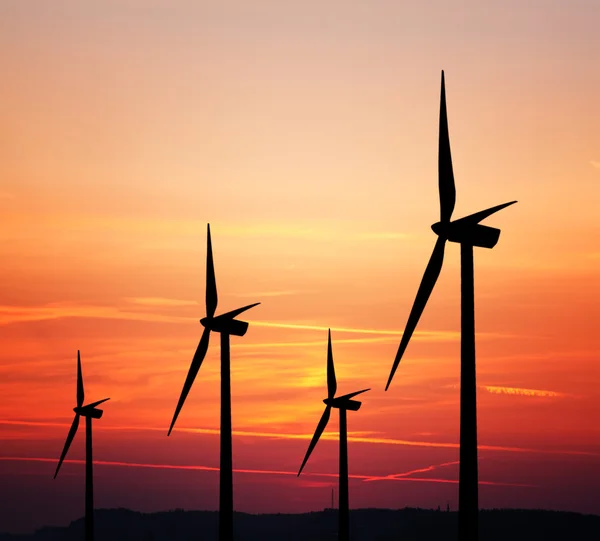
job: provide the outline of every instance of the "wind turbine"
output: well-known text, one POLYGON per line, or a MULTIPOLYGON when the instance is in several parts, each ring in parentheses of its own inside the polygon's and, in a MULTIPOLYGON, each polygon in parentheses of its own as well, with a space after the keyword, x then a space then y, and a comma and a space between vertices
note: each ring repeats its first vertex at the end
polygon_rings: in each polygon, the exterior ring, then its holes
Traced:
POLYGON ((492 249, 498 241, 501 230, 478 223, 492 214, 517 202, 512 201, 451 221, 456 195, 449 140, 446 105, 444 72, 442 70, 439 133, 439 151, 438 162, 440 209, 440 221, 431 226, 438 238, 421 282, 398 349, 386 387, 386 392, 398 366, 441 271, 446 241, 459 243, 461 247, 461 379, 460 402, 460 456, 459 485, 459 541, 476 541, 478 534, 478 484, 475 350, 473 246, 492 249))
POLYGON ((86 425, 86 483, 85 506, 85 541, 93 541, 94 536, 93 517, 93 469, 92 446, 92 419, 100 419, 104 411, 97 408, 97 406, 110 399, 108 398, 83 406, 84 396, 84 387, 81 366, 80 353, 78 349, 77 358, 77 388, 76 407, 74 408, 75 416, 67 437, 54 477, 55 480, 78 429, 80 416, 85 417, 86 425))
POLYGON ((235 319, 239 314, 261 303, 255 303, 215 317, 218 300, 209 223, 207 229, 206 309, 206 316, 199 321, 205 328, 191 363, 168 433, 170 435, 176 421, 207 352, 209 344, 210 331, 220 333, 221 355, 221 408, 220 431, 220 491, 219 536, 220 541, 233 541, 233 500, 232 455, 231 400, 230 375, 230 335, 243 337, 248 329, 249 323, 235 319))
POLYGON ((331 334, 329 329, 328 338, 327 377, 328 396, 324 401, 326 407, 317 427, 299 471, 299 477, 307 461, 328 423, 332 408, 338 408, 340 413, 339 428, 340 445, 339 464, 339 501, 338 505, 339 523, 338 537, 339 541, 349 541, 349 509, 348 484, 347 424, 346 410, 356 411, 360 408, 361 402, 351 399, 359 394, 366 392, 371 389, 366 389, 338 397, 334 397, 337 389, 331 342, 331 334))

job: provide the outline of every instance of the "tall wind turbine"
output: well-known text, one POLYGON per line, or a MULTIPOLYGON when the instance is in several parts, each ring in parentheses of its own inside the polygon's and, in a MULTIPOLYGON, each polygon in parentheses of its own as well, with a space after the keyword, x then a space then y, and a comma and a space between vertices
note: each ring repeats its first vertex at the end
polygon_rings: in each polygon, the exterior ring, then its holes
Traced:
POLYGON ((86 425, 86 483, 85 506, 85 541, 93 541, 94 536, 93 515, 93 470, 92 447, 92 419, 100 419, 104 411, 97 408, 97 406, 110 399, 108 398, 83 406, 84 396, 84 387, 81 366, 80 353, 78 349, 77 358, 77 386, 76 407, 74 408, 75 416, 67 437, 54 477, 56 480, 58 473, 78 429, 80 416, 85 417, 86 425))
POLYGON ((339 520, 338 541, 349 541, 349 509, 348 484, 347 424, 346 410, 356 411, 360 408, 361 402, 351 399, 359 394, 366 392, 371 389, 366 389, 338 397, 334 397, 337 389, 331 342, 331 334, 329 329, 328 340, 327 376, 328 397, 324 401, 326 407, 317 427, 297 476, 300 475, 314 448, 327 425, 332 408, 338 408, 340 413, 339 424, 340 452, 339 457, 339 501, 338 508, 339 520))
POLYGON ((446 107, 444 74, 442 70, 439 133, 439 154, 438 159, 440 210, 440 221, 431 226, 438 238, 423 277, 394 361, 386 387, 387 390, 441 271, 446 240, 457 243, 461 245, 461 380, 460 403, 460 461, 459 484, 459 541, 476 541, 478 534, 478 484, 475 350, 473 246, 492 249, 498 241, 501 230, 478 223, 492 214, 516 202, 506 203, 451 221, 456 195, 450 148, 446 107))
POLYGON ((220 432, 220 486, 219 541, 233 541, 233 499, 232 454, 231 401, 230 374, 230 335, 239 336, 244 336, 249 326, 247 322, 235 319, 239 314, 261 303, 255 303, 226 313, 215 317, 218 300, 211 241, 210 224, 208 224, 207 229, 206 309, 206 316, 199 322, 205 327, 193 359, 178 402, 168 433, 169 436, 176 421, 207 352, 209 344, 210 331, 220 333, 221 353, 221 409, 220 432))

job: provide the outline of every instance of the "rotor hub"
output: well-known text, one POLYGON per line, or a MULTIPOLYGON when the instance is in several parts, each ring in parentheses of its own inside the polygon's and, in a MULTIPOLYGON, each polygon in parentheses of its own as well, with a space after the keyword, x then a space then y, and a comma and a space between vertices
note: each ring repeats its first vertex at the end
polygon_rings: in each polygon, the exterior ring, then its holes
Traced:
POLYGON ((449 223, 437 222, 431 226, 431 228, 438 236, 443 238, 447 238, 448 234, 448 229, 449 223))

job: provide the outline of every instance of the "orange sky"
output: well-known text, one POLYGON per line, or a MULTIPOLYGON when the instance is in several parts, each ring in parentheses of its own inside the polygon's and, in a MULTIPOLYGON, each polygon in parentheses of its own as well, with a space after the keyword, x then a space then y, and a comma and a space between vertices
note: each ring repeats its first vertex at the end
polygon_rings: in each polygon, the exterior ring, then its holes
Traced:
POLYGON ((538 507, 599 513, 600 463, 598 336, 600 251, 597 203, 600 192, 600 70, 597 66, 599 6, 592 2, 504 2, 495 6, 465 1, 452 13, 445 2, 314 2, 194 2, 122 1, 93 6, 73 0, 28 5, 12 0, 0 5, 0 67, 4 74, 0 97, 0 280, 0 480, 19 484, 11 503, 0 511, 0 531, 24 531, 43 524, 62 524, 83 514, 83 431, 77 437, 58 480, 51 480, 75 406, 76 349, 81 349, 87 399, 111 397, 94 429, 96 507, 125 506, 146 511, 178 507, 216 509, 218 500, 219 350, 216 336, 171 438, 165 435, 202 328, 207 222, 211 222, 220 312, 261 301, 247 316, 251 326, 245 338, 232 338, 232 390, 235 508, 244 511, 306 511, 327 506, 335 477, 338 457, 335 415, 300 479, 294 478, 321 413, 325 394, 326 329, 331 326, 339 392, 371 387, 359 412, 349 414, 351 507, 457 506, 460 302, 458 246, 448 246, 444 269, 388 393, 383 391, 408 313, 436 237, 429 226, 438 220, 437 151, 440 70, 445 69, 450 133, 457 190, 456 217, 514 199, 520 202, 485 222, 503 230, 497 247, 475 253, 481 507, 538 507), (25 501, 37 509, 28 521, 22 517, 25 501))

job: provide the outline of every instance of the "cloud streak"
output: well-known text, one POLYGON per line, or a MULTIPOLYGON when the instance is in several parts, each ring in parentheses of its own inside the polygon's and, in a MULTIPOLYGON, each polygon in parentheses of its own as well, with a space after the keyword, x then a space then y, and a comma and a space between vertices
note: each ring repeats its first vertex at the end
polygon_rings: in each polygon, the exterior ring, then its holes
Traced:
POLYGON ((189 300, 172 299, 159 297, 128 297, 124 299, 131 303, 145 306, 166 307, 194 306, 199 304, 197 301, 189 300))
MULTIPOLYGON (((348 441, 352 442, 372 444, 410 446, 417 447, 460 449, 458 443, 442 442, 430 442, 389 438, 369 437, 358 435, 362 432, 349 432, 348 441)), ((557 455, 588 456, 600 456, 600 454, 591 452, 574 450, 552 450, 516 447, 495 446, 479 444, 477 449, 485 451, 512 452, 517 453, 533 453, 557 455)), ((291 440, 311 440, 313 433, 302 434, 233 430, 233 436, 259 438, 291 440)), ((0 420, 0 425, 54 427, 69 428, 71 423, 27 421, 12 420, 0 420)), ((121 426, 99 425, 96 430, 117 431, 139 431, 166 432, 165 427, 121 426)), ((220 435, 219 429, 214 428, 191 428, 179 427, 174 431, 193 434, 220 435)), ((338 433, 324 432, 320 439, 338 441, 338 433)))
POLYGON ((553 391, 519 388, 496 386, 481 386, 488 392, 494 394, 501 394, 521 396, 532 397, 541 397, 545 398, 562 397, 568 396, 567 394, 553 391))
MULTIPOLYGON (((124 467, 177 470, 188 471, 196 471, 219 472, 219 468, 199 465, 182 465, 160 464, 94 460, 94 466, 124 467)), ((246 469, 233 468, 233 472, 244 474, 291 476, 296 477, 298 473, 294 471, 274 470, 246 469)), ((17 462, 28 462, 57 463, 57 459, 53 458, 39 457, 0 457, 0 461, 17 462)), ((404 481, 438 483, 446 483, 457 484, 459 480, 451 479, 421 478, 402 477, 391 479, 397 481, 404 481)), ((536 487, 533 485, 517 484, 487 481, 479 481, 480 484, 513 487, 536 487)), ((303 476, 316 477, 339 478, 339 473, 304 472, 303 476)), ((349 479, 366 480, 377 480, 377 477, 366 475, 349 474, 349 479)), ((64 463, 79 465, 85 465, 85 460, 71 459, 65 459, 64 463)))
MULTIPOLYGON (((126 320, 169 323, 181 323, 198 322, 196 317, 166 315, 140 311, 130 311, 117 307, 63 303, 54 303, 43 306, 32 307, 18 306, 0 306, 0 325, 7 325, 15 323, 31 322, 67 318, 93 318, 126 320)), ((253 321, 250 325, 259 327, 314 331, 327 331, 330 327, 316 324, 305 324, 264 321, 253 321)), ((393 337, 394 341, 400 339, 402 335, 402 330, 343 327, 331 327, 332 331, 343 333, 368 334, 393 337)), ((158 298, 143 298, 129 299, 129 301, 141 306, 168 307, 186 306, 198 304, 192 301, 158 298)), ((416 331, 414 335, 416 340, 439 341, 457 341, 461 334, 457 331, 416 331)), ((481 338, 490 337, 510 337, 506 335, 488 333, 481 333, 477 336, 481 338)))
POLYGON ((432 465, 422 468, 416 469, 401 473, 391 474, 386 476, 376 477, 365 479, 366 482, 384 480, 396 480, 416 474, 421 473, 425 473, 444 467, 454 465, 458 465, 460 461, 453 461, 444 463, 432 465))

